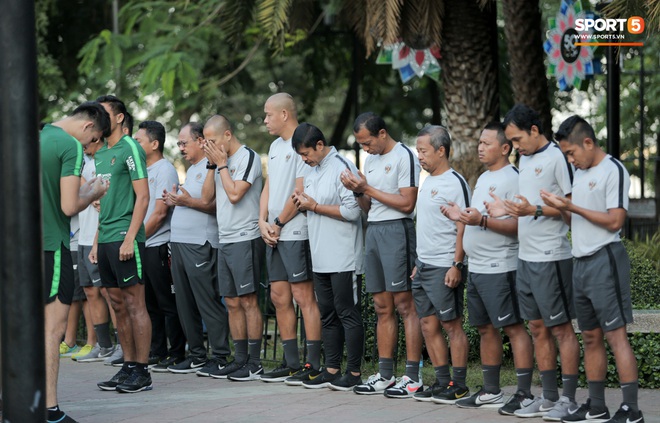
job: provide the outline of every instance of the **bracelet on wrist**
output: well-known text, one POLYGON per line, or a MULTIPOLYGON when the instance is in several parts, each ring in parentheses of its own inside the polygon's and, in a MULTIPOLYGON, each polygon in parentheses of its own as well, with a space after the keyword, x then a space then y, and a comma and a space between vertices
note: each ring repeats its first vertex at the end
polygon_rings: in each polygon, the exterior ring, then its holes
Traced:
POLYGON ((223 169, 228 169, 228 166, 226 165, 224 165, 217 168, 218 173, 223 169))
POLYGON ((217 167, 217 165, 216 164, 208 163, 206 165, 207 170, 208 169, 216 169, 217 167))

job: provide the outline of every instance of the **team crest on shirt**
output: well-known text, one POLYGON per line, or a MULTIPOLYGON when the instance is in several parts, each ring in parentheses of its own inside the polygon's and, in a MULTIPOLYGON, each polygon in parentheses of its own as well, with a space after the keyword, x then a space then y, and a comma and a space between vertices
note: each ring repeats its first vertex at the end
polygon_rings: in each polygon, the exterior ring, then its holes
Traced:
POLYGON ((589 183, 589 190, 592 191, 593 191, 597 184, 597 181, 595 180, 591 180, 589 183))
POLYGON ((233 167, 229 169, 230 175, 233 176, 235 174, 236 170, 236 169, 237 168, 233 167))
POLYGON ((489 193, 494 193, 496 190, 497 186, 495 185, 491 185, 489 188, 489 193))
POLYGON ((153 177, 149 179, 149 184, 153 185, 155 181, 155 177, 154 179, 153 177))
POLYGON ((116 157, 113 156, 113 157, 110 162, 110 165, 113 166, 114 166, 114 165, 116 161, 116 157))
POLYGON ((195 178, 195 179, 199 181, 200 179, 201 181, 202 174, 200 173, 198 173, 195 178))
POLYGON ((543 167, 541 166, 535 168, 535 175, 538 177, 542 173, 543 167))
POLYGON ((432 189, 431 192, 431 198, 433 198, 438 194, 438 190, 436 189, 432 189))
POLYGON ((392 169, 392 165, 391 164, 387 164, 384 169, 386 174, 389 174, 392 169))
POLYGON ((292 155, 291 153, 288 153, 285 158, 285 160, 287 163, 290 159, 292 155))

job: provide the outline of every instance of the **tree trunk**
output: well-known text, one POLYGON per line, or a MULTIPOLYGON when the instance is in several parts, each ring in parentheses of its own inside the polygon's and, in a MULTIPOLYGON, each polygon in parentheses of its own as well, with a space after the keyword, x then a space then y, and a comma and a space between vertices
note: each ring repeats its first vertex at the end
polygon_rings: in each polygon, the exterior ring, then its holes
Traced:
POLYGON ((499 118, 499 98, 497 68, 497 40, 495 30, 496 9, 493 2, 481 11, 475 0, 446 1, 441 52, 441 62, 445 99, 444 103, 447 116, 447 125, 453 138, 451 165, 468 180, 470 185, 474 186, 478 177, 484 170, 478 159, 477 147, 480 134, 484 126, 489 122, 499 118))
POLYGON ((503 0, 502 5, 506 23, 504 27, 506 38, 511 78, 511 83, 514 101, 518 103, 523 103, 537 111, 540 115, 544 134, 552 140, 552 126, 550 109, 549 92, 544 57, 542 33, 544 26, 538 0, 503 0))

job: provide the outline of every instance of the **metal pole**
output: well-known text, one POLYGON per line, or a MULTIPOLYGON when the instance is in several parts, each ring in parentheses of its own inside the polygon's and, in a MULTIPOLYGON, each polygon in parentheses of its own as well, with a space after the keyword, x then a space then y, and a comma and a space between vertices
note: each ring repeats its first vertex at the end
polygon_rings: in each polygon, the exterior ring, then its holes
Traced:
POLYGON ((618 51, 616 47, 607 47, 607 130, 608 138, 607 149, 609 154, 616 159, 620 159, 620 69, 618 64, 617 55, 618 51))
POLYGON ((0 137, 3 199, 2 228, 0 273, 2 305, 0 309, 3 380, 3 422, 42 423, 46 420, 45 399, 44 312, 41 218, 37 96, 37 77, 34 0, 3 0, 3 11, 0 15, 0 116, 0 137), (31 346, 19 349, 10 346, 31 346))
POLYGON ((639 158, 640 168, 641 198, 645 199, 645 159, 644 155, 645 143, 644 139, 645 137, 645 118, 644 120, 645 113, 644 92, 645 88, 644 81, 645 77, 644 64, 644 52, 643 47, 640 47, 640 98, 640 125, 639 158))

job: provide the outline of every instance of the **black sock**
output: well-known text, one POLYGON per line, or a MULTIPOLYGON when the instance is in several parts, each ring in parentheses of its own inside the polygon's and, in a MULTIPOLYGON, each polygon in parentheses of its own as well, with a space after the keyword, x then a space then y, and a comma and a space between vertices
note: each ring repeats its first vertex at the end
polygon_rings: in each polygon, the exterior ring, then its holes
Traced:
POLYGON ((322 345, 321 340, 306 340, 307 352, 307 361, 311 364, 314 369, 320 369, 321 351, 321 347, 322 345))
POLYGON ((109 322, 99 324, 94 326, 94 330, 96 334, 98 341, 100 347, 104 348, 108 348, 112 347, 112 342, 110 337, 109 322))
POLYGON ((260 358, 262 342, 261 338, 256 339, 248 339, 248 351, 249 361, 253 363, 260 363, 260 358))
POLYGON ((638 404, 638 393, 639 385, 638 381, 632 381, 634 382, 621 383, 621 387, 623 396, 623 403, 627 405, 634 411, 639 411, 638 404))
POLYGON ((234 358, 237 364, 243 364, 247 361, 248 357, 248 339, 234 339, 234 358))
POLYGON ((557 372, 556 368, 551 370, 541 371, 540 375, 542 386, 544 399, 555 402, 559 399, 559 396, 557 384, 557 372))
POLYGON ((530 399, 532 396, 531 392, 531 388, 533 373, 533 368, 516 368, 517 384, 517 389, 523 391, 530 399))
POLYGON ((448 364, 440 366, 434 367, 434 371, 436 376, 436 379, 440 387, 447 387, 451 381, 451 377, 448 364))
POLYGON ((484 387, 485 391, 489 393, 496 394, 500 392, 500 365, 482 365, 482 370, 484 387))
POLYGON ((409 377, 411 379, 416 382, 419 382, 419 366, 420 362, 415 360, 413 361, 408 360, 406 362, 405 375, 409 377))
POLYGON ((606 407, 605 398, 605 391, 606 381, 588 381, 588 387, 590 403, 591 407, 598 408, 602 408, 606 407))
POLYGON ((456 384, 457 385, 461 387, 466 387, 466 378, 467 368, 465 367, 453 367, 452 370, 453 375, 452 379, 456 384))
POLYGON ((297 343, 297 338, 286 340, 282 340, 282 344, 284 352, 284 356, 287 366, 292 369, 300 369, 300 361, 298 348, 297 343))
POLYGON ((394 370, 394 362, 392 358, 379 358, 379 372, 382 378, 390 380, 393 376, 394 370))

